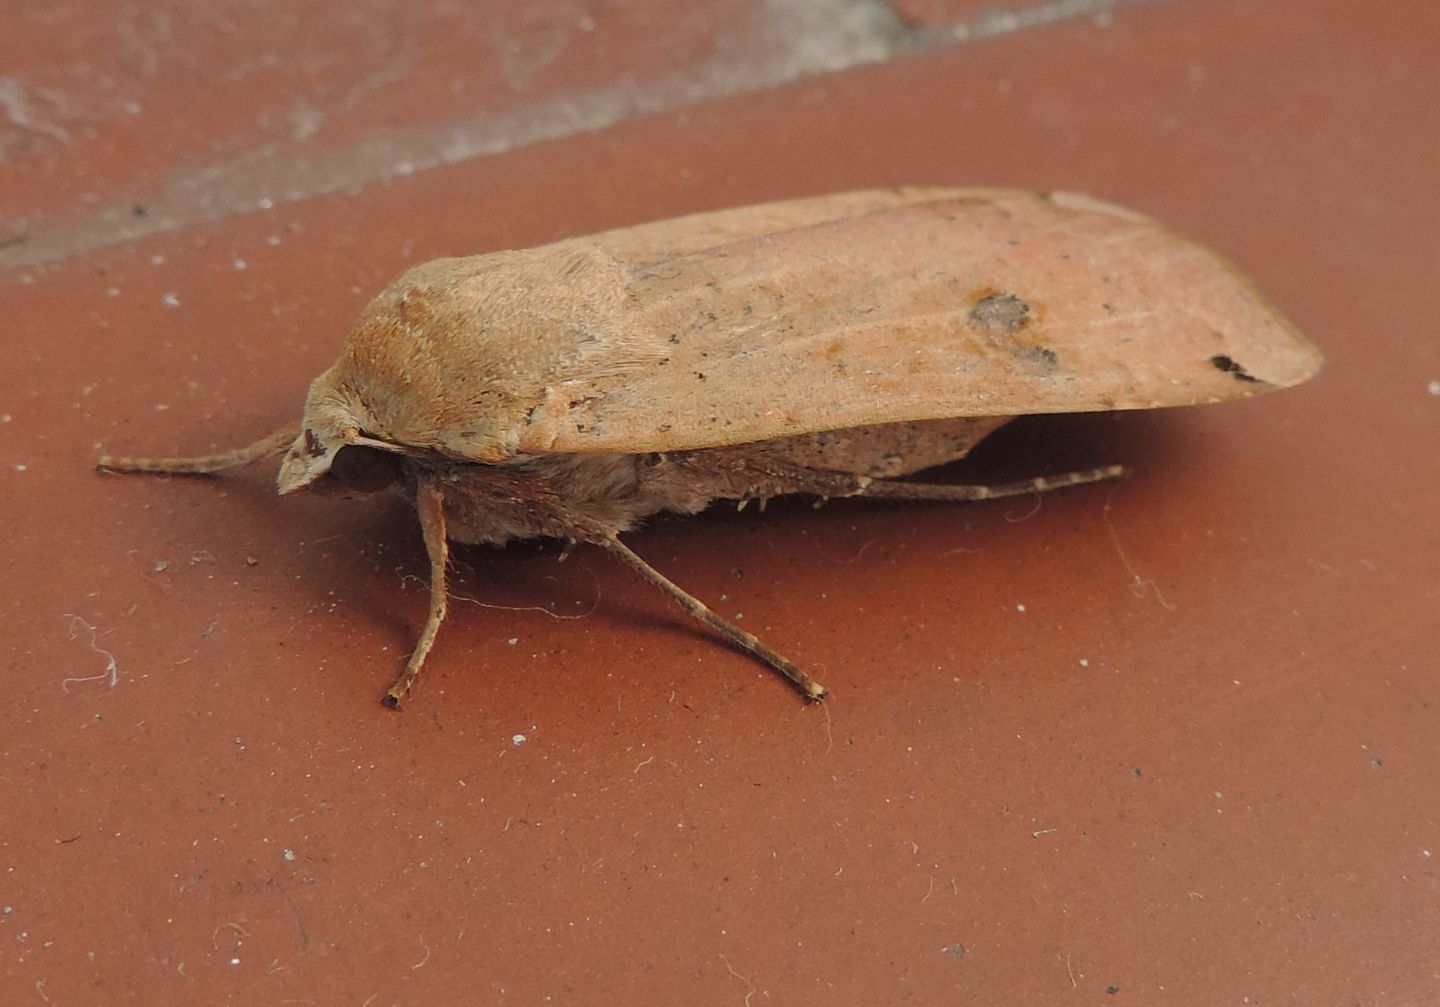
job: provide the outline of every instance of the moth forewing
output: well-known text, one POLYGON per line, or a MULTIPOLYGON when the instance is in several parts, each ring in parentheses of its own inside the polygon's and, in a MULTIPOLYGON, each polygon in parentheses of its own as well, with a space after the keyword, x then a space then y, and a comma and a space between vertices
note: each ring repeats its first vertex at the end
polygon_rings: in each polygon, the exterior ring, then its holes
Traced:
POLYGON ((582 371, 566 373, 520 435, 523 451, 627 451, 692 449, 851 426, 962 415, 1004 415, 1142 408, 1217 401, 1302 382, 1318 367, 1318 354, 1221 259, 1141 216, 1077 197, 1006 192, 932 193, 930 199, 738 240, 634 267, 625 311, 613 317, 611 344, 586 358, 582 371), (1253 380, 1239 380, 1215 360, 1238 361, 1253 380))
POLYGON ((658 511, 694 513, 717 499, 745 502, 787 493, 959 501, 1035 492, 1115 477, 1119 466, 986 487, 891 481, 959 458, 1013 415, 1180 405, 1224 400, 1302 382, 1318 371, 1321 357, 1224 261, 1140 215, 1081 195, 1000 190, 899 189, 846 193, 683 217, 535 248, 429 262, 406 272, 368 304, 334 365, 312 383, 300 425, 233 452, 193 459, 102 458, 107 469, 209 473, 281 453, 280 492, 337 486, 363 494, 397 486, 414 497, 432 566, 431 604, 417 647, 385 701, 398 706, 419 675, 445 616, 447 541, 486 543, 543 535, 600 545, 734 645, 788 677, 807 699, 826 692, 793 662, 709 609, 626 547, 618 536, 658 511))

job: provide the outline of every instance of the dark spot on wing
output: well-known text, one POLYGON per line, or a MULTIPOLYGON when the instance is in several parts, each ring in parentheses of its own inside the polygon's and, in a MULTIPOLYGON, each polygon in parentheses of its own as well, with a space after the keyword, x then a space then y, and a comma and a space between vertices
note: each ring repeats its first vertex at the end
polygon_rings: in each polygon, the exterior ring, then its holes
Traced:
POLYGON ((1244 382, 1250 382, 1261 383, 1260 379, 1251 374, 1240 364, 1232 358, 1226 355, 1216 355, 1209 358, 1210 364, 1222 371, 1230 374, 1237 380, 1244 382))
POLYGON ((1052 368, 1058 365, 1058 355, 1054 350, 1048 347, 1035 345, 1016 346, 1013 351, 1016 356, 1044 366, 1048 368, 1052 368))
POLYGON ((1017 359, 1050 370, 1060 365, 1056 350, 1042 344, 1045 335, 1039 323, 1040 314, 1032 303, 1015 294, 990 288, 983 288, 971 295, 975 300, 967 316, 968 327, 981 333, 988 344, 1009 354, 1017 359))
POLYGON ((987 330, 997 334, 1011 334, 1026 324, 1031 309, 1029 303, 1014 294, 996 290, 983 296, 973 305, 968 315, 968 322, 973 327, 987 330))

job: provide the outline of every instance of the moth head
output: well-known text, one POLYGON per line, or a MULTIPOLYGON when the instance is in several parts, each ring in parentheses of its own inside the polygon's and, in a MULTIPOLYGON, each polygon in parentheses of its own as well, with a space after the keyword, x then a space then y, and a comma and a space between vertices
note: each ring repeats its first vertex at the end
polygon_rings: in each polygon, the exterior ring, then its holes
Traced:
POLYGON ((404 449, 368 433, 367 416, 351 402, 322 385, 323 375, 312 388, 297 437, 283 457, 278 477, 278 493, 285 494, 310 489, 331 488, 371 494, 387 488, 400 480, 404 472, 404 449))

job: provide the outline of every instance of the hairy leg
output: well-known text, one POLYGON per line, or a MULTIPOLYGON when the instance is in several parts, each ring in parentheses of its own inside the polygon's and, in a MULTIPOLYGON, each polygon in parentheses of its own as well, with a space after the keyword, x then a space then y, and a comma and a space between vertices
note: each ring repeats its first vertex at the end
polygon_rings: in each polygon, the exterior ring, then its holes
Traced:
POLYGON ((864 497, 916 501, 976 501, 1044 492, 1067 487, 1087 484, 1120 477, 1126 472, 1123 466, 1112 465, 1098 468, 993 485, 955 485, 916 483, 900 481, 874 480, 867 483, 852 495, 864 497))
MULTIPOLYGON (((807 471, 782 473, 765 472, 765 476, 775 480, 777 492, 809 492, 824 496, 854 496, 913 501, 975 501, 1041 492, 1116 478, 1124 474, 1123 466, 1111 466, 996 485, 943 485, 851 477, 837 473, 807 471)), ((681 606, 688 613, 740 649, 746 651, 790 680, 807 700, 822 700, 827 691, 794 663, 750 633, 724 619, 651 566, 611 534, 594 540, 681 606)))
POLYGON ((719 634, 732 644, 749 653, 790 680, 807 700, 823 700, 827 691, 795 664, 748 632, 721 617, 652 567, 615 537, 611 536, 599 544, 680 605, 687 613, 719 634))
POLYGON ((412 688, 434 643, 447 611, 446 565, 448 557, 443 494, 437 483, 422 478, 417 486, 416 505, 431 568, 429 614, 420 638, 402 673, 387 691, 383 701, 389 708, 398 709, 412 688))

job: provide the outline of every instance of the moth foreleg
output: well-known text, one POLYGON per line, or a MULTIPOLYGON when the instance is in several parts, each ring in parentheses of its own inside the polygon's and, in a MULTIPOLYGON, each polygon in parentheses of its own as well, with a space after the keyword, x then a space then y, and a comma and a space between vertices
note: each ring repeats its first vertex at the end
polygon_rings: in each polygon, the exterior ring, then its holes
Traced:
POLYGON ((671 581, 613 536, 600 542, 606 549, 679 604, 687 613, 713 630, 737 647, 748 652, 790 680, 807 700, 823 700, 827 691, 795 664, 751 634, 713 612, 710 608, 671 581))
POLYGON ((402 673, 386 692, 383 703, 397 710, 413 686, 434 643, 440 627, 447 613, 447 593, 446 568, 448 557, 443 493, 435 483, 422 478, 417 487, 416 506, 431 568, 429 610, 427 620, 419 640, 402 673))
POLYGON ((852 495, 865 497, 917 501, 975 501, 1037 493, 1116 478, 1125 474, 1124 466, 1113 465, 1098 468, 993 485, 954 485, 917 483, 876 479, 869 482, 852 495))
POLYGON ((298 436, 298 427, 292 423, 244 447, 214 454, 190 457, 151 458, 103 455, 97 461, 97 468, 108 471, 183 474, 212 474, 281 454, 298 436))

